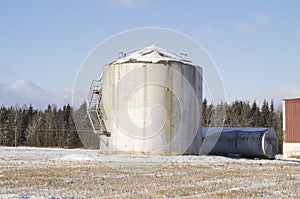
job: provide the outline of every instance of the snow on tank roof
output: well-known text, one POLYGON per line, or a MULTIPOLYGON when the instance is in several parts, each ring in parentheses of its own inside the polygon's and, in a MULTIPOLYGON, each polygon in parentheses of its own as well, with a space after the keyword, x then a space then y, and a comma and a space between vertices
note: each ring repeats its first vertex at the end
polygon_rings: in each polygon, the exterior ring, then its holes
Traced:
POLYGON ((196 65, 184 57, 177 54, 169 51, 165 49, 159 47, 155 45, 151 45, 140 50, 134 52, 128 55, 122 57, 111 63, 112 64, 132 63, 139 62, 155 63, 162 62, 167 62, 172 61, 179 62, 190 65, 196 65))

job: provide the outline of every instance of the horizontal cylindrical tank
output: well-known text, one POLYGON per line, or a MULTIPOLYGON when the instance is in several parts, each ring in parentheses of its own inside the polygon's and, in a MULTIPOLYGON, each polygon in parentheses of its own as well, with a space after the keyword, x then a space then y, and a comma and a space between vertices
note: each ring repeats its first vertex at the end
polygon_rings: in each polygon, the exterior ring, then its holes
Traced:
POLYGON ((277 152, 277 136, 275 131, 271 128, 229 128, 227 127, 223 128, 219 128, 212 127, 208 128, 203 128, 202 134, 204 141, 204 145, 209 143, 214 144, 208 152, 209 154, 232 155, 237 155, 247 157, 256 158, 254 157, 263 158, 274 159, 277 152))

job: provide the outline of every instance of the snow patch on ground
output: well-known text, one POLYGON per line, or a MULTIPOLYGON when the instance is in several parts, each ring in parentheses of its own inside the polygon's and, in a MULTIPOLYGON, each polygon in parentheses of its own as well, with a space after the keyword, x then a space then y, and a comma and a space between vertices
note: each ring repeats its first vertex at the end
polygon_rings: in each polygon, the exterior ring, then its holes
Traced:
POLYGON ((141 163, 163 163, 167 162, 182 163, 201 163, 208 162, 206 163, 217 162, 233 162, 254 163, 269 164, 284 163, 282 162, 290 163, 300 163, 300 159, 288 158, 283 158, 281 155, 277 156, 275 160, 258 159, 236 158, 232 158, 220 156, 205 155, 199 156, 186 155, 178 156, 149 155, 137 154, 112 154, 108 155, 99 153, 99 150, 73 149, 51 148, 20 147, 0 147, 0 159, 5 160, 18 159, 29 158, 38 162, 39 160, 68 161, 88 161, 111 162, 141 163))
POLYGON ((59 160, 70 161, 92 161, 96 159, 94 158, 84 154, 80 154, 76 153, 78 154, 72 154, 64 156, 60 158, 59 159, 59 160))
MULTIPOLYGON (((0 198, 3 199, 45 199, 42 197, 31 196, 27 196, 20 194, 2 194, 4 195, 0 195, 0 198)), ((49 198, 52 199, 56 199, 54 198, 49 198)))

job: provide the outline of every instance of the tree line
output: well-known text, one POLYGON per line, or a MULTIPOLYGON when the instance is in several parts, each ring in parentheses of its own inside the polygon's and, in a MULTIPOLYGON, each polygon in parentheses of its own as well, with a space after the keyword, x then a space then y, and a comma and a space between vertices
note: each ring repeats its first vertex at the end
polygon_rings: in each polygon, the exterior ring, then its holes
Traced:
MULTIPOLYGON (((35 110, 32 105, 20 107, 0 107, 0 146, 24 146, 47 147, 53 147, 76 148, 82 147, 89 148, 99 148, 99 139, 93 132, 86 113, 87 106, 84 102, 76 111, 68 104, 59 109, 54 105, 48 105, 47 109, 43 110, 35 110)), ((202 123, 204 127, 220 126, 231 127, 263 127, 274 128, 278 135, 280 152, 282 148, 282 113, 280 109, 275 109, 273 100, 269 103, 265 99, 261 107, 254 101, 252 104, 244 101, 235 101, 231 104, 227 103, 220 103, 216 105, 209 103, 205 98, 202 104, 202 123)))
MULTIPOLYGON (((85 103, 76 111, 75 118, 73 115, 74 111, 72 107, 68 104, 59 109, 54 105, 48 105, 47 109, 43 110, 35 110, 31 104, 28 108, 25 104, 22 108, 14 107, 9 107, 9 108, 2 106, 0 109, 0 146, 23 146, 46 147, 52 147, 75 148, 84 147, 82 142, 85 138, 81 139, 80 135, 87 134, 90 136, 95 136, 90 140, 98 140, 98 138, 92 133, 90 124, 86 115, 86 105, 85 103), (78 120, 79 128, 83 133, 80 133, 76 130, 75 121, 78 120)), ((95 148, 98 147, 97 142, 93 143, 95 148)))

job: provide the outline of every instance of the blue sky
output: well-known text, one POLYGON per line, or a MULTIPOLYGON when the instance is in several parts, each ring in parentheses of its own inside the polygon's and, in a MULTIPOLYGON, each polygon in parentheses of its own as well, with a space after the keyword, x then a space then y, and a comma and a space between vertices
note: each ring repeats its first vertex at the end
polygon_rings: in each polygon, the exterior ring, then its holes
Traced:
POLYGON ((43 108, 48 104, 56 103, 60 106, 71 101, 73 85, 81 64, 93 48, 111 36, 130 29, 146 27, 158 27, 172 29, 188 35, 205 48, 217 66, 224 83, 227 99, 230 103, 234 100, 247 100, 251 102, 255 99, 260 103, 264 98, 269 100, 273 98, 276 103, 280 104, 282 98, 300 97, 300 19, 300 1, 198 1, 119 0, 87 1, 49 1, 29 0, 25 1, 9 0, 2 0, 0 6, 0 104, 7 105, 20 105, 32 103, 34 107, 43 108))

